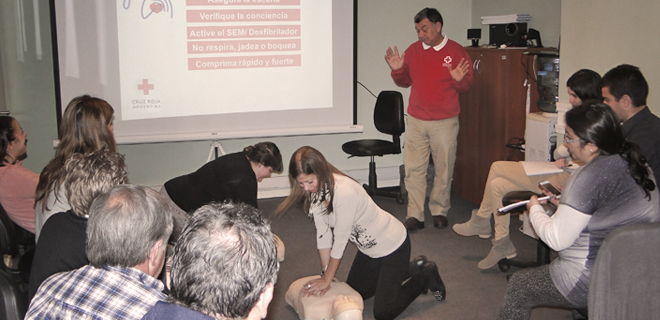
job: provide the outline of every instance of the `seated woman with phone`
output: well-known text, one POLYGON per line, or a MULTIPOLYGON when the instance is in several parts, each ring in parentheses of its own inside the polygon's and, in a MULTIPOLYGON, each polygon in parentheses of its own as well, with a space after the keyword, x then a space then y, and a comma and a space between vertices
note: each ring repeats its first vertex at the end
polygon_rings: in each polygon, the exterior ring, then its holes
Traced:
POLYGON ((603 102, 575 107, 566 113, 566 143, 571 156, 585 163, 568 178, 559 201, 555 201, 557 209, 551 217, 546 214, 536 196, 532 196, 527 206, 531 223, 541 240, 558 253, 558 257, 547 265, 519 270, 510 277, 507 291, 497 319, 529 319, 533 307, 541 305, 563 307, 575 309, 586 309, 589 281, 592 267, 602 242, 612 230, 627 224, 660 221, 660 208, 659 195, 652 173, 637 145, 625 140, 617 115, 603 102))
MULTIPOLYGON (((568 171, 564 173, 527 176, 521 162, 509 161, 497 161, 492 164, 489 172, 484 191, 484 195, 479 208, 472 211, 471 219, 465 223, 453 225, 453 230, 461 236, 478 236, 485 239, 491 237, 491 230, 490 217, 496 210, 502 206, 502 199, 508 192, 523 190, 536 192, 540 191, 538 186, 539 182, 547 180, 558 186, 563 185, 569 175, 568 171)), ((495 227, 495 235, 492 241, 493 246, 487 256, 477 264, 480 269, 487 269, 496 265, 499 260, 506 258, 511 259, 517 255, 515 247, 509 238, 510 214, 500 215, 495 213, 494 217, 495 227)), ((602 102, 601 90, 599 84, 601 78, 599 74, 591 70, 582 69, 571 76, 566 83, 569 96, 569 101, 574 108, 584 101, 595 99, 602 102)), ((560 159, 555 162, 558 168, 566 168, 567 162, 563 158, 570 156, 562 144, 555 153, 555 158, 560 159)))

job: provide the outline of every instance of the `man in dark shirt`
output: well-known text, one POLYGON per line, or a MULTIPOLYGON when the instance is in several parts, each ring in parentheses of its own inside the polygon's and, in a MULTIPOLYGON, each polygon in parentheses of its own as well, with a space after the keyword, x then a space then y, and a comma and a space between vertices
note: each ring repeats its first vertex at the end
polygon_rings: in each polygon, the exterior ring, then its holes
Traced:
POLYGON ((656 182, 660 181, 660 119, 652 113, 646 104, 649 89, 648 84, 638 67, 624 64, 612 69, 605 74, 601 81, 602 95, 605 103, 613 109, 622 122, 622 128, 627 140, 635 143, 641 148, 642 152, 653 172, 656 182))

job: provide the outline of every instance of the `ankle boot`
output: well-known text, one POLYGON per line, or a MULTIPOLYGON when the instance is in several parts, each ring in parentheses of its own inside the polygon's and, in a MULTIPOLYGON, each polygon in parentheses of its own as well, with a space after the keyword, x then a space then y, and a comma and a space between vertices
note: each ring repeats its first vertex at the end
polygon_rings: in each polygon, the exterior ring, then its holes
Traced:
POLYGON ((483 269, 487 269, 497 265, 498 261, 505 258, 510 259, 514 258, 516 255, 516 250, 512 242, 510 241, 509 236, 497 240, 493 239, 492 241, 493 245, 487 257, 478 263, 478 268, 483 269))
POLYGON ((481 238, 488 239, 491 235, 490 218, 484 218, 477 215, 478 209, 473 209, 470 220, 466 223, 453 225, 452 229, 458 234, 464 236, 473 236, 477 235, 481 238))

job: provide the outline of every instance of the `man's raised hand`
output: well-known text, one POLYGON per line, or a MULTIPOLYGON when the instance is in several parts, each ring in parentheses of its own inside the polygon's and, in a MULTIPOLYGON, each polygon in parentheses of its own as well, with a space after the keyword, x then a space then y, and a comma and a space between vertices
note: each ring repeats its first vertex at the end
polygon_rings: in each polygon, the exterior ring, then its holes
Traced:
POLYGON ((403 65, 405 52, 403 55, 399 56, 398 48, 394 45, 394 51, 390 46, 386 51, 385 60, 393 71, 400 69, 403 65))
POLYGON ((452 70, 451 65, 447 66, 450 70, 450 74, 455 81, 460 82, 468 72, 470 67, 470 63, 463 58, 462 58, 458 65, 453 69, 452 70))

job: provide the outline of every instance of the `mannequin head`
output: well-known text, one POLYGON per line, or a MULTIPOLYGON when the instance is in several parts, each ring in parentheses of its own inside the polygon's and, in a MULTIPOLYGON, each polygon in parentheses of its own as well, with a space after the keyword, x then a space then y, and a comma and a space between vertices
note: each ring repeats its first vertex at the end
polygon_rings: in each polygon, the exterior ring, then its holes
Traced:
POLYGON ((344 295, 338 295, 334 300, 332 313, 334 317, 334 320, 362 320, 362 310, 355 300, 351 298, 344 295))

